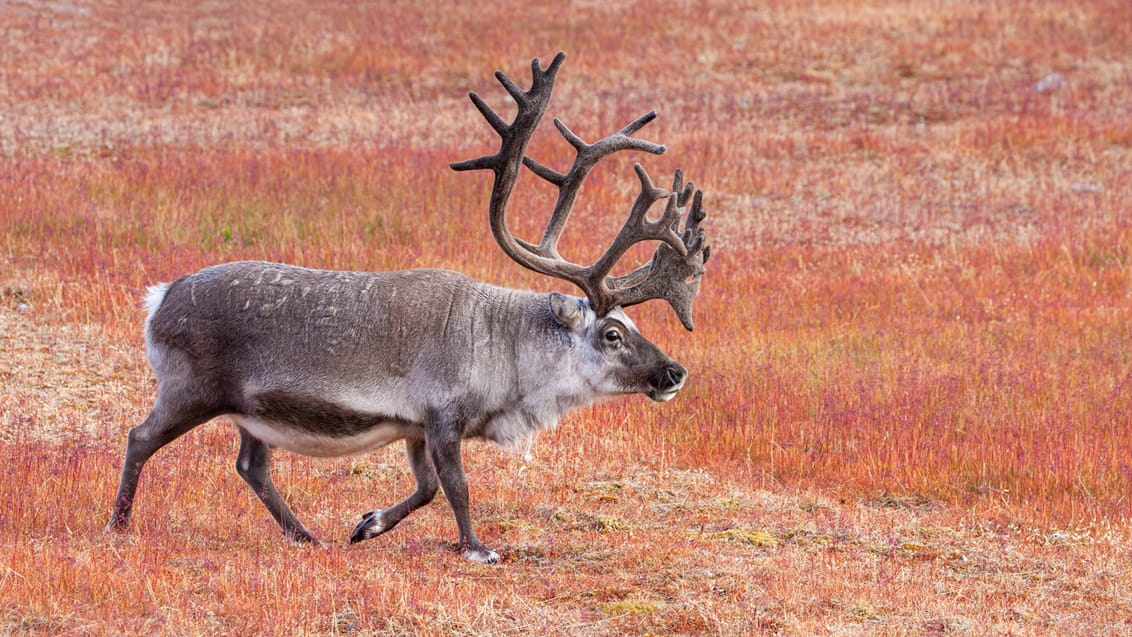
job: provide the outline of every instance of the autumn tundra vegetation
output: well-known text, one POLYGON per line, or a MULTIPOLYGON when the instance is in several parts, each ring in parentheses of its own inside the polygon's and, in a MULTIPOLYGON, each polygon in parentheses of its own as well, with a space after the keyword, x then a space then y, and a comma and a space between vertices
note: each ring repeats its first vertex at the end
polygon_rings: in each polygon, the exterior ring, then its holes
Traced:
MULTIPOLYGON (((474 3, 148 3, 81 0, 0 5, 0 634, 422 634, 426 635, 1121 634, 1132 632, 1132 262, 1132 5, 1124 1, 932 2, 867 1, 474 3), (489 178, 448 168, 500 142, 466 98, 474 90, 505 118, 515 113, 489 72, 498 68, 525 85, 531 58, 568 51, 548 113, 592 141, 656 108, 645 138, 665 143, 667 154, 617 153, 587 178, 558 249, 573 262, 594 262, 624 222, 639 188, 633 162, 660 176, 682 168, 702 188, 712 249, 690 333, 663 302, 630 307, 631 318, 689 372, 681 393, 663 404, 628 396, 575 412, 519 450, 464 444, 471 513, 480 540, 500 553, 502 565, 460 559, 451 507, 439 497, 385 534, 353 546, 346 541, 360 513, 408 494, 415 483, 400 445, 341 460, 276 452, 270 463, 281 495, 327 547, 290 546, 233 468, 241 446, 232 422, 218 417, 158 452, 147 466, 129 530, 106 533, 128 430, 144 420, 157 392, 142 338, 145 288, 213 264, 252 259, 366 272, 442 267, 504 287, 576 293, 572 286, 520 268, 497 247, 488 225, 489 178)), ((558 192, 525 168, 510 204, 513 233, 536 243, 558 192)), ((568 169, 574 151, 550 125, 535 132, 528 153, 555 172, 568 169)), ((653 246, 634 246, 625 262, 645 263, 653 246)))

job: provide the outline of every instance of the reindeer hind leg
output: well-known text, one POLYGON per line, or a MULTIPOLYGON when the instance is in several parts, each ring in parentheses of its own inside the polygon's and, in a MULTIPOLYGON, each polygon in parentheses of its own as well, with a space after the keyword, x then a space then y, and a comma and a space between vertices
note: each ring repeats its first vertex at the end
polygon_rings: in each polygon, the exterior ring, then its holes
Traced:
POLYGON ((254 437, 240 427, 241 444, 236 465, 237 471, 267 508, 291 542, 321 545, 320 541, 299 521, 283 499, 274 484, 270 472, 270 461, 271 449, 267 444, 254 437))
POLYGON ((106 526, 106 530, 120 530, 128 527, 139 480, 144 465, 154 453, 193 428, 209 420, 220 413, 219 409, 195 407, 178 400, 170 400, 167 394, 160 394, 147 418, 129 431, 124 460, 111 518, 106 526))

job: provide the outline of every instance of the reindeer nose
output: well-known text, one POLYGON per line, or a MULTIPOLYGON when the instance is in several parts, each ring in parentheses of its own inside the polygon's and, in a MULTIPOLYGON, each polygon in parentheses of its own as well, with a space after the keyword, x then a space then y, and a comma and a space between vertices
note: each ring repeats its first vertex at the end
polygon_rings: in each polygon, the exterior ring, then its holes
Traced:
POLYGON ((680 386, 687 377, 687 373, 686 369, 674 361, 670 361, 665 367, 663 378, 660 389, 662 390, 680 386))

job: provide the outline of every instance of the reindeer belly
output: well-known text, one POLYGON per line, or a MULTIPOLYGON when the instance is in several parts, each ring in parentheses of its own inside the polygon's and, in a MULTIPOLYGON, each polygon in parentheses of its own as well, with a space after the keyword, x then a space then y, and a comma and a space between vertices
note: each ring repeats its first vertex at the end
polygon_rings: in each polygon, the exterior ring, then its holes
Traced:
POLYGON ((362 454, 408 437, 417 437, 423 433, 419 428, 406 426, 402 423, 392 422, 383 422, 363 432, 347 436, 333 436, 309 432, 284 423, 268 421, 254 417, 233 414, 229 417, 238 425, 254 437, 272 446, 304 455, 318 457, 337 457, 362 454))
POLYGON ((420 437, 424 435, 423 429, 419 424, 387 414, 365 411, 318 398, 282 392, 264 392, 249 397, 246 407, 238 413, 229 414, 236 424, 258 439, 272 446, 309 456, 332 457, 360 454, 408 437, 420 437))

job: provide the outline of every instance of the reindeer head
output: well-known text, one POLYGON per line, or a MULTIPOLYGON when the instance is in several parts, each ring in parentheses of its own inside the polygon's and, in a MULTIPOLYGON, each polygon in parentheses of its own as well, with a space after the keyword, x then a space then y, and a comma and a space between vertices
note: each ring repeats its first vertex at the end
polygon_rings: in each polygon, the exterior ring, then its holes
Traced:
POLYGON ((554 292, 549 297, 550 312, 559 325, 570 335, 578 376, 584 379, 595 394, 606 396, 621 394, 643 393, 656 402, 667 402, 683 387, 687 374, 685 368, 666 354, 641 334, 631 319, 619 308, 614 308, 600 316, 590 307, 587 299, 567 296, 554 292))

